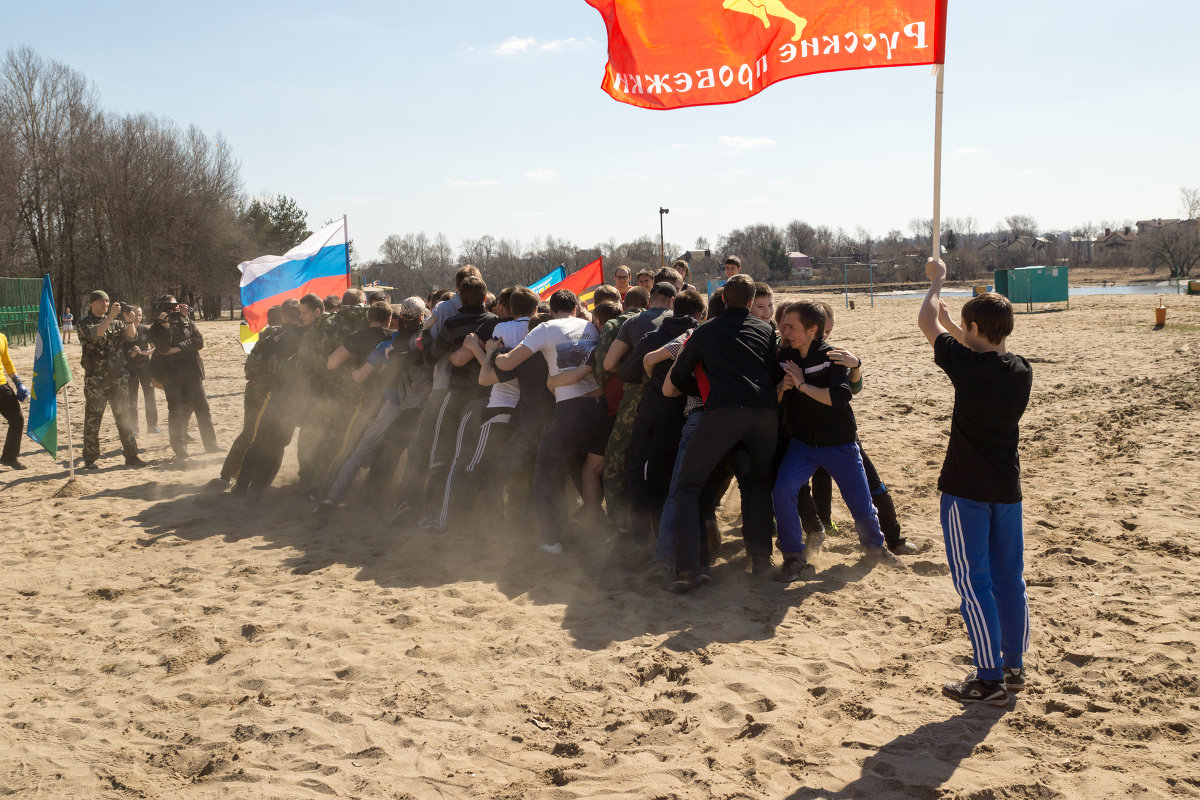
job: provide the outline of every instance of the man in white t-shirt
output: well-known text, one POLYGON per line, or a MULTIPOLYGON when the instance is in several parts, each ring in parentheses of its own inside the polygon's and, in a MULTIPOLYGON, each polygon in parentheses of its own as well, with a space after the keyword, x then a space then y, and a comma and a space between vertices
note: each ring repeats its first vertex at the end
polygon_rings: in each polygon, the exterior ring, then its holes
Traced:
MULTIPOLYGON (((555 388, 555 408, 543 432, 537 453, 534 472, 534 497, 542 540, 541 550, 554 555, 562 553, 561 534, 568 520, 562 482, 563 474, 569 475, 582 493, 581 470, 586 458, 589 439, 606 424, 603 392, 590 373, 578 382, 555 388)), ((504 370, 512 370, 536 353, 541 353, 546 360, 551 377, 592 362, 594 349, 599 336, 575 294, 567 290, 559 290, 550 297, 552 319, 533 329, 514 350, 496 357, 496 366, 504 370)), ((601 497, 585 497, 583 502, 598 512, 601 497)))

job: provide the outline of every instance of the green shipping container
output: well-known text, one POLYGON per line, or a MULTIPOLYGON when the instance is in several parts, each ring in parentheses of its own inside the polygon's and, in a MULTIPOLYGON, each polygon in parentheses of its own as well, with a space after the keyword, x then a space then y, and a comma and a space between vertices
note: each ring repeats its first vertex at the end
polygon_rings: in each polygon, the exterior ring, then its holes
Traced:
POLYGON ((1024 303, 1031 312, 1033 303, 1066 302, 1069 309, 1068 280, 1068 267, 1031 266, 1023 268, 1000 270, 994 271, 994 280, 996 292, 1006 297, 1014 304, 1024 303))

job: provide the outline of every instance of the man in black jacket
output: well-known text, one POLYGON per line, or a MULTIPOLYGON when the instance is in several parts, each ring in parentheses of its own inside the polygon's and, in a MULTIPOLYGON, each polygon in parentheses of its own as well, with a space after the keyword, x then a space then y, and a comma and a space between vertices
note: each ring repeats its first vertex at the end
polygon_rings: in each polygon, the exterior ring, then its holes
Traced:
POLYGON ((698 395, 704 400, 704 415, 684 456, 676 486, 676 580, 667 587, 677 593, 689 592, 707 581, 700 568, 708 562, 707 544, 701 534, 699 498, 709 475, 727 453, 739 443, 746 445, 749 461, 743 517, 749 555, 770 560, 772 530, 771 475, 778 434, 776 390, 773 375, 776 348, 773 327, 748 313, 755 294, 754 280, 739 273, 730 278, 722 291, 727 311, 696 329, 668 375, 674 386, 698 395))
POLYGON ((808 565, 796 496, 819 467, 830 473, 855 521, 860 543, 869 555, 887 565, 903 569, 903 563, 886 548, 856 439, 856 422, 850 404, 852 395, 847 368, 828 357, 833 347, 823 340, 825 313, 821 306, 808 300, 790 304, 780 320, 784 347, 778 355, 785 376, 779 386, 783 433, 788 439, 786 453, 780 465, 772 494, 779 533, 779 546, 785 559, 775 579, 788 583, 800 577, 808 565))
POLYGON ((687 290, 674 297, 674 315, 664 318, 657 328, 643 335, 628 358, 622 362, 618 374, 625 384, 644 383, 641 400, 637 408, 627 454, 627 478, 634 543, 653 542, 660 522, 685 418, 684 413, 686 398, 663 396, 663 381, 672 364, 664 360, 655 366, 648 379, 643 363, 645 356, 695 327, 704 320, 706 305, 704 297, 695 290, 687 290))
POLYGON ((168 425, 170 442, 178 464, 185 464, 188 456, 186 434, 189 415, 195 413, 206 453, 219 451, 203 384, 204 370, 199 351, 204 346, 203 337, 189 317, 187 306, 179 303, 173 295, 161 296, 155 305, 156 319, 150 330, 150 340, 154 347, 152 362, 152 374, 162 383, 168 406, 168 425))

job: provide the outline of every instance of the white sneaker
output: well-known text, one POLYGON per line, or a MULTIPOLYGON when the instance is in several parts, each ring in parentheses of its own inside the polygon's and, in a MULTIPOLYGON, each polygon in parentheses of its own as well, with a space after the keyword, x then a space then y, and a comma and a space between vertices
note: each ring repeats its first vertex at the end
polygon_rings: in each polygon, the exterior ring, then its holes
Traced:
POLYGON ((541 544, 538 551, 553 555, 560 555, 564 552, 561 543, 556 543, 552 544, 541 544))

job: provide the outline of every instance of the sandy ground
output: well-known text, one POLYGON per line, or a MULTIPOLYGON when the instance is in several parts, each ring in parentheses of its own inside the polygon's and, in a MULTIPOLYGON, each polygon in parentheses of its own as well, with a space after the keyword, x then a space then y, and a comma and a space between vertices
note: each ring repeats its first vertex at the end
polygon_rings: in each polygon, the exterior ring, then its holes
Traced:
MULTIPOLYGON (((561 558, 535 557, 528 533, 495 526, 438 539, 388 526, 385 515, 344 507, 324 527, 310 522, 308 503, 293 492, 294 456, 259 508, 199 491, 219 471, 220 456, 203 456, 196 472, 123 468, 110 418, 102 428, 103 468, 64 493, 65 469, 25 440, 26 472, 0 471, 0 717, 0 795, 64 798, 825 798, 1056 798, 1200 796, 1200 683, 1196 671, 1200 602, 1200 468, 1200 298, 1168 297, 1168 327, 1155 331, 1149 298, 1088 297, 1063 310, 1019 315, 1011 347, 1034 363, 1035 391, 1022 428, 1029 593, 1032 611, 1031 685, 1009 708, 963 707, 940 696, 940 684, 966 673, 970 655, 938 528, 936 481, 949 426, 951 391, 915 326, 917 301, 893 300, 839 315, 836 338, 866 362, 866 390, 855 401, 864 443, 895 495, 906 534, 925 545, 903 574, 862 565, 844 532, 819 558, 816 579, 788 587, 751 577, 733 527, 735 493, 722 511, 727 532, 713 586, 679 598, 642 579, 601 539, 573 540, 561 558)), ((222 443, 230 443, 241 422, 242 360, 233 323, 206 323, 208 386, 222 443)), ((71 385, 75 442, 81 442, 81 381, 71 385)), ((143 438, 150 458, 166 458, 166 436, 143 438)), ((31 348, 14 351, 19 371, 30 372, 31 348)), ((848 514, 837 499, 834 516, 849 530, 848 514)))

